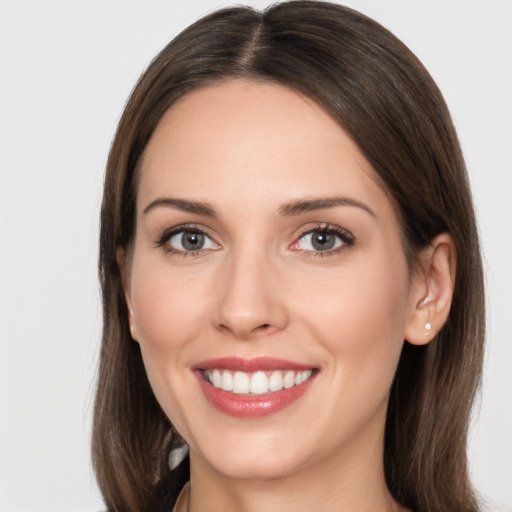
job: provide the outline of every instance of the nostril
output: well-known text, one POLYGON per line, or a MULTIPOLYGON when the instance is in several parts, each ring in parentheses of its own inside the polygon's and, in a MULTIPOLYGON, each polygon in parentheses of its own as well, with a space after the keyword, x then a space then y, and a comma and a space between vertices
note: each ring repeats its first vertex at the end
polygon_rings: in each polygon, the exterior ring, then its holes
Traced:
POLYGON ((252 322, 235 321, 230 324, 229 322, 219 324, 215 327, 225 334, 229 334, 234 335, 238 338, 243 339, 250 339, 254 336, 264 336, 272 334, 281 329, 272 322, 267 322, 263 324, 256 322, 252 323, 252 322))

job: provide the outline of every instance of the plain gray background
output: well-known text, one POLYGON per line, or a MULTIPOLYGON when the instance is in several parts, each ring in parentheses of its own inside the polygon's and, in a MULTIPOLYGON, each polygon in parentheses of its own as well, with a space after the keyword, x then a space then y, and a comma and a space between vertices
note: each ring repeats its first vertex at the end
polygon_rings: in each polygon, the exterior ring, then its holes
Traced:
MULTIPOLYGON (((89 445, 92 401, 101 317, 96 271, 98 219, 103 171, 115 126, 131 88, 152 57, 179 31, 203 14, 228 3, 214 0, 147 1, 0 0, 0 508, 1 512, 38 511, 97 511, 103 508, 90 466, 89 445)), ((395 33, 420 57, 440 86, 451 109, 466 156, 476 204, 486 265, 489 329, 485 379, 479 411, 472 428, 470 451, 472 473, 478 489, 499 510, 512 510, 512 342, 511 338, 512 268, 511 214, 512 166, 512 0, 406 0, 344 1, 381 22, 395 33)), ((268 2, 241 2, 261 7, 268 2)))

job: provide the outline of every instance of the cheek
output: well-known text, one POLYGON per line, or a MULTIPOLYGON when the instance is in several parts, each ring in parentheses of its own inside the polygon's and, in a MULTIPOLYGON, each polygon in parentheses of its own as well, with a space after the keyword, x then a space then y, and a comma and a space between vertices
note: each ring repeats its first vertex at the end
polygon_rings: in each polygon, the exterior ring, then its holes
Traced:
POLYGON ((131 277, 131 296, 137 331, 137 336, 147 375, 156 398, 179 432, 186 433, 190 431, 184 410, 183 402, 191 399, 189 393, 193 376, 189 370, 191 341, 198 338, 209 317, 207 312, 209 307, 204 297, 207 297, 208 281, 195 273, 188 273, 174 269, 160 261, 154 262, 150 257, 134 258, 131 277))
POLYGON ((198 335, 207 317, 208 304, 204 297, 209 297, 208 290, 208 281, 199 275, 192 273, 185 273, 165 265, 138 265, 135 259, 132 274, 132 302, 135 315, 137 331, 142 350, 167 351, 174 351, 198 335))
POLYGON ((383 399, 392 382, 402 347, 410 284, 406 261, 394 261, 387 258, 381 261, 358 261, 357 265, 345 267, 335 279, 312 281, 305 287, 307 293, 302 292, 302 306, 296 305, 302 308, 302 316, 310 331, 328 354, 330 361, 327 367, 339 386, 346 388, 351 387, 360 392, 351 394, 356 402, 362 395, 377 392, 383 399))

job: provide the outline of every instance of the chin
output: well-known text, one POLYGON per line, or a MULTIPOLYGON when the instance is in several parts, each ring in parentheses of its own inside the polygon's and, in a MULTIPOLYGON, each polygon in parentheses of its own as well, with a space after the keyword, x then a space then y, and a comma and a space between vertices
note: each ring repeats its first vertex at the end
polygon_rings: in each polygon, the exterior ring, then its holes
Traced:
POLYGON ((212 449, 211 443, 202 455, 206 462, 210 466, 217 472, 229 478, 252 480, 279 479, 296 473, 313 462, 313 456, 306 453, 298 452, 296 442, 291 443, 288 449, 281 443, 272 443, 267 440, 261 443, 251 442, 241 447, 234 445, 227 448, 217 445, 219 449, 212 449))
POLYGON ((266 457, 249 458, 225 459, 219 462, 215 469, 219 472, 230 478, 248 480, 269 480, 280 479, 298 472, 303 466, 297 462, 278 460, 272 457, 269 461, 266 457))

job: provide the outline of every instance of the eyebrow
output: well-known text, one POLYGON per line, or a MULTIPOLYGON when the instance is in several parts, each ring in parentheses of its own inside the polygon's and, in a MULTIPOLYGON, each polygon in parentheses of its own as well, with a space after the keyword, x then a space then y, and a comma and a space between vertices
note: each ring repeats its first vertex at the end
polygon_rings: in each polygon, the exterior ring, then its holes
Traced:
POLYGON ((312 211, 324 209, 329 209, 341 206, 347 206, 359 208, 361 209, 373 217, 377 217, 374 211, 364 203, 349 197, 338 196, 336 197, 305 199, 301 199, 287 203, 280 208, 279 215, 286 216, 291 216, 298 215, 312 211))
POLYGON ((164 197, 166 198, 159 198, 153 201, 143 210, 143 215, 158 207, 168 207, 183 211, 213 217, 218 216, 212 206, 207 203, 164 197))
MULTIPOLYGON (((294 216, 313 211, 324 209, 329 209, 341 206, 349 206, 359 208, 371 215, 373 217, 377 217, 373 210, 363 203, 352 198, 344 197, 329 197, 327 198, 303 199, 292 201, 281 206, 278 213, 281 216, 294 216)), ((152 210, 159 207, 167 207, 191 213, 213 217, 217 217, 217 214, 212 206, 207 203, 191 201, 188 200, 165 197, 154 200, 143 210, 143 214, 146 214, 152 210)))

